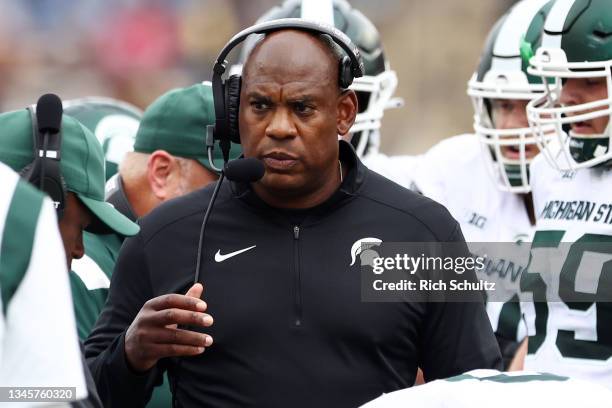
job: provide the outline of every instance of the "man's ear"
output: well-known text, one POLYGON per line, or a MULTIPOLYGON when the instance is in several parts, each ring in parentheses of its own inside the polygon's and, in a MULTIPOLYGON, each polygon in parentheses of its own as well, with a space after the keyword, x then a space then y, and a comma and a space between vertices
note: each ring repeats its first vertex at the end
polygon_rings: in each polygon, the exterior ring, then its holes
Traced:
POLYGON ((337 110, 337 133, 341 136, 345 136, 353 125, 355 121, 358 110, 358 102, 357 97, 354 91, 349 89, 342 92, 338 99, 337 110))
POLYGON ((157 150, 150 155, 147 164, 147 179, 151 191, 155 197, 162 201, 167 199, 171 191, 171 183, 175 180, 172 180, 171 175, 177 170, 178 164, 177 160, 170 154, 163 150, 157 150))

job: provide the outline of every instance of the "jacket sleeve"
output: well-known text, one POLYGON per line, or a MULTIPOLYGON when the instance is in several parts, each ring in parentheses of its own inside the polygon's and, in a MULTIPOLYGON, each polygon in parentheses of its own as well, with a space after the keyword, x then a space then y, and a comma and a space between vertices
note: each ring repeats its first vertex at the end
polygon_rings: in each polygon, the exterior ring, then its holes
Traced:
MULTIPOLYGON (((460 302, 456 297, 454 302, 431 302, 427 304, 427 314, 424 324, 424 329, 420 362, 426 381, 451 377, 475 369, 502 369, 502 363, 500 351, 485 310, 484 301, 478 301, 482 297, 474 296, 468 301, 460 302)), ((470 255, 460 229, 458 225, 447 240, 453 247, 452 251, 454 256, 458 255, 457 251, 470 255)))
POLYGON ((146 301, 153 297, 141 236, 127 239, 121 250, 111 281, 108 298, 93 330, 85 342, 85 355, 100 397, 105 407, 144 407, 151 394, 155 375, 162 375, 155 370, 140 374, 133 371, 128 365, 125 355, 124 341, 126 331, 146 301))

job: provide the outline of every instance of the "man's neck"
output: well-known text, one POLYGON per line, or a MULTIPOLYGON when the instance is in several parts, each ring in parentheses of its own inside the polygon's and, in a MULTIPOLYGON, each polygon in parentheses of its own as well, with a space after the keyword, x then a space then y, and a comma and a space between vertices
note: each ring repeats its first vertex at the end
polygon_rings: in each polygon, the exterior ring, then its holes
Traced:
POLYGON ((151 191, 145 188, 139 183, 123 180, 123 188, 127 199, 134 212, 138 218, 141 218, 153 210, 158 203, 154 202, 155 198, 151 191))
POLYGON ((266 188, 260 183, 253 184, 253 189, 258 196, 262 200, 272 207, 288 209, 306 209, 315 207, 327 201, 337 190, 341 184, 342 179, 347 176, 348 168, 347 164, 342 163, 334 167, 334 171, 328 171, 328 176, 324 177, 325 182, 318 188, 306 194, 292 194, 285 191, 271 190, 266 188))

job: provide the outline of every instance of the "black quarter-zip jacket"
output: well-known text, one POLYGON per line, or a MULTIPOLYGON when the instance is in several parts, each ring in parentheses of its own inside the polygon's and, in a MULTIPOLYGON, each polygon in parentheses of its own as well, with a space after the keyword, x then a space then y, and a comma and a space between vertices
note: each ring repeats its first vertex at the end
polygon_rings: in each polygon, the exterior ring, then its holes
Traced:
POLYGON ((374 237, 386 242, 464 241, 458 224, 443 206, 397 185, 371 171, 360 162, 348 144, 340 142, 341 159, 350 169, 341 186, 325 203, 309 210, 289 211, 272 208, 259 199, 249 186, 224 181, 207 226, 200 279, 204 286, 203 296, 216 323, 205 331, 213 337, 215 343, 200 356, 178 359, 162 359, 155 370, 139 376, 126 365, 123 336, 145 301, 167 293, 184 293, 193 283, 199 232, 204 210, 212 194, 212 186, 166 203, 141 220, 141 232, 124 243, 113 275, 107 303, 86 345, 86 353, 98 390, 107 407, 140 407, 149 399, 153 378, 166 368, 181 407, 356 407, 383 394, 413 385, 418 365, 423 369, 427 380, 449 377, 475 368, 499 368, 502 359, 482 303, 458 303, 362 302, 359 262, 351 266, 351 247, 358 239, 374 237))

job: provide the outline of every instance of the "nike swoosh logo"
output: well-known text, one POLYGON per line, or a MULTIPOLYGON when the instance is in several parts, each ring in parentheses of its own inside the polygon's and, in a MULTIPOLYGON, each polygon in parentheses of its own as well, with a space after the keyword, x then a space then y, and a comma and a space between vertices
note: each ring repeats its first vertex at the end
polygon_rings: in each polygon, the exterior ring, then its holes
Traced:
POLYGON ((220 248, 216 253, 214 258, 217 263, 223 262, 224 261, 230 258, 250 250, 256 247, 256 245, 253 245, 253 246, 243 249, 236 251, 223 255, 220 252, 220 248))

